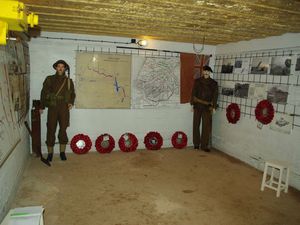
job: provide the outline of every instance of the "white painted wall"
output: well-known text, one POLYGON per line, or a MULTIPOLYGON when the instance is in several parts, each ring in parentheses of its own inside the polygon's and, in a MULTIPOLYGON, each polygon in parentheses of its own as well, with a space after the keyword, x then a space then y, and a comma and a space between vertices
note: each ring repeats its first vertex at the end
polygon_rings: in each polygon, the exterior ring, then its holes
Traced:
POLYGON ((29 156, 29 137, 28 132, 24 125, 20 128, 21 141, 16 147, 9 157, 5 162, 0 169, 0 221, 2 221, 4 217, 7 213, 10 208, 10 206, 13 201, 15 196, 27 161, 29 156))
MULTIPOLYGON (((146 133, 153 130, 160 132, 164 139, 164 143, 163 147, 171 147, 170 138, 174 131, 181 130, 186 132, 189 138, 189 142, 191 145, 192 129, 192 112, 189 104, 181 105, 177 108, 167 109, 122 109, 118 110, 114 109, 73 109, 71 112, 71 125, 68 131, 69 140, 78 133, 84 133, 89 135, 94 142, 99 135, 108 132, 115 138, 116 144, 121 134, 125 132, 132 132, 138 137, 139 143, 139 148, 144 148, 143 139, 146 133)), ((76 48, 93 50, 97 51, 101 49, 110 48, 111 51, 116 51, 114 44, 110 44, 83 42, 64 40, 54 40, 38 38, 32 39, 29 44, 31 64, 31 99, 39 99, 40 91, 44 80, 46 76, 54 73, 52 65, 57 59, 63 59, 67 61, 71 68, 71 77, 75 82, 75 52, 76 48)), ((192 44, 149 40, 148 48, 153 48, 185 52, 193 52, 192 44)), ((61 38, 73 38, 129 42, 130 38, 81 35, 76 35, 64 33, 43 32, 42 36, 61 38)), ((46 150, 45 142, 46 132, 46 111, 42 116, 42 148, 45 153, 46 150)), ((203 54, 215 54, 215 46, 205 46, 203 54)), ((68 145, 67 151, 71 151, 68 145)), ((201 45, 196 47, 200 49, 201 45)))
MULTIPOLYGON (((218 111, 214 117, 213 130, 213 142, 215 147, 234 157, 238 158, 247 163, 261 170, 263 169, 263 162, 266 160, 284 160, 290 162, 291 171, 290 184, 300 190, 300 128, 295 128, 290 135, 280 133, 270 130, 268 126, 264 126, 262 130, 260 130, 256 127, 257 123, 254 118, 241 117, 240 121, 236 125, 232 125, 227 122, 225 111, 218 111)), ((249 51, 279 48, 284 48, 300 46, 300 33, 295 34, 287 34, 280 36, 241 42, 222 45, 217 45, 216 54, 226 54, 249 51)))

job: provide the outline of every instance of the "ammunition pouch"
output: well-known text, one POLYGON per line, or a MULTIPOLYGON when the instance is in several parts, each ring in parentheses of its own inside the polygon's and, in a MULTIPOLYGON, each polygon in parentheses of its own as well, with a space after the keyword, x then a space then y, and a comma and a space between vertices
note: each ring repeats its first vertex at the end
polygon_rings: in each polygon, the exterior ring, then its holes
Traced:
POLYGON ((62 96, 57 96, 53 93, 48 93, 50 94, 47 94, 45 101, 45 106, 48 107, 55 107, 58 103, 60 101, 64 100, 64 97, 62 96))

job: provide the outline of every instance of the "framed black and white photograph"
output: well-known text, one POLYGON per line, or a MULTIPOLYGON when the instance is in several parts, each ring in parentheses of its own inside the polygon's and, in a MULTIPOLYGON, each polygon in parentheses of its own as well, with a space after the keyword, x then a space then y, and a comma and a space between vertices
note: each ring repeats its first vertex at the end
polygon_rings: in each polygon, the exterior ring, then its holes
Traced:
POLYGON ((236 60, 232 59, 223 59, 221 70, 221 73, 232 73, 233 71, 234 61, 236 60))
POLYGON ((289 86, 287 85, 283 85, 269 84, 268 86, 267 95, 267 99, 272 102, 275 103, 281 104, 285 104, 287 103, 288 95, 289 86))
POLYGON ((295 68, 295 71, 300 71, 300 54, 298 55, 297 56, 295 68))
POLYGON ((273 58, 272 56, 271 67, 270 74, 273 75, 282 75, 286 76, 290 75, 291 65, 291 57, 289 56, 274 56, 273 58))
POLYGON ((252 59, 251 68, 251 74, 267 74, 270 66, 270 58, 268 57, 256 57, 252 59))
POLYGON ((230 81, 225 81, 222 85, 221 94, 227 96, 232 96, 234 95, 234 91, 235 83, 230 81))
POLYGON ((248 98, 249 87, 249 83, 237 83, 235 84, 234 95, 235 97, 244 98, 248 98))

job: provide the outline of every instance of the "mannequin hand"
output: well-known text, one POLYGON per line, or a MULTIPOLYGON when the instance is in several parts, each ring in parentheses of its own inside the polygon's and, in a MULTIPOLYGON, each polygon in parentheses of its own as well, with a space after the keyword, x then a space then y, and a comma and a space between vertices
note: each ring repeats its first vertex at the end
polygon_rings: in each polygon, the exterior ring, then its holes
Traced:
POLYGON ((70 111, 73 107, 73 105, 72 104, 68 104, 68 108, 70 111))
POLYGON ((212 115, 213 114, 216 112, 216 109, 212 107, 209 107, 209 109, 212 115))

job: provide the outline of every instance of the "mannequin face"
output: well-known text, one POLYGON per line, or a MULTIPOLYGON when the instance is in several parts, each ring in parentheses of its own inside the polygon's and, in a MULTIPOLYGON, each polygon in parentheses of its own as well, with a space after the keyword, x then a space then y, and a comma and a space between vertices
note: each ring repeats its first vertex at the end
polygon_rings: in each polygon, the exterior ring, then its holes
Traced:
POLYGON ((207 79, 210 77, 210 71, 206 70, 204 70, 203 72, 203 76, 206 80, 207 79))
POLYGON ((65 66, 66 65, 62 64, 59 63, 56 67, 56 71, 58 75, 64 75, 65 73, 65 66))

